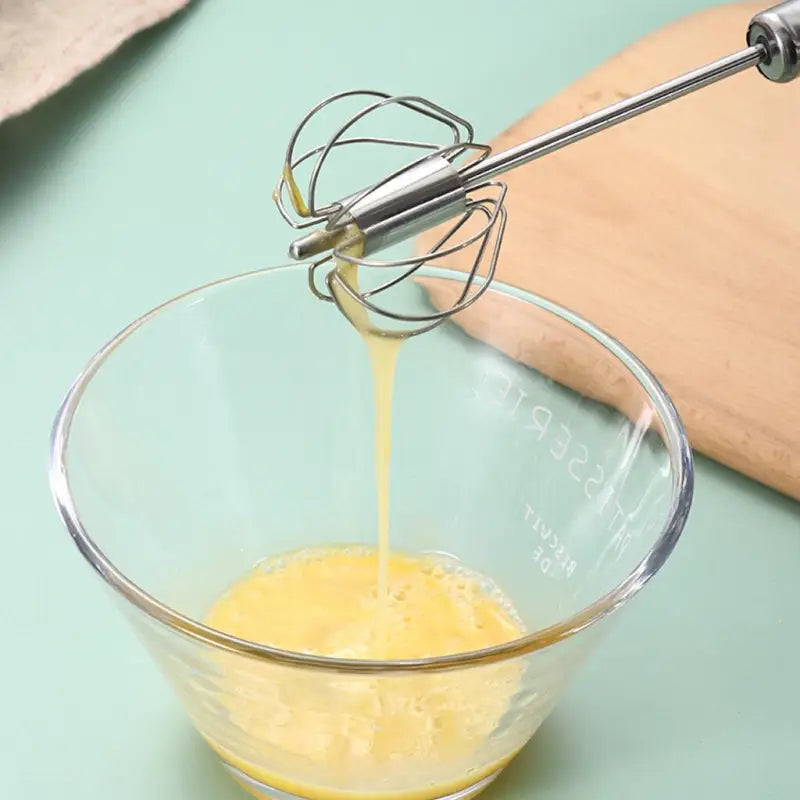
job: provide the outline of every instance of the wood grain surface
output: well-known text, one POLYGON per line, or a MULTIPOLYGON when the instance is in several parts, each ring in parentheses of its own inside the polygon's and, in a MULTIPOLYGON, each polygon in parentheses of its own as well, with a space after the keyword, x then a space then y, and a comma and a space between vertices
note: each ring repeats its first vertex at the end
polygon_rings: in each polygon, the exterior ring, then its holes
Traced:
MULTIPOLYGON (((507 174, 509 220, 497 278, 552 299, 580 313, 622 341, 654 371, 677 404, 695 449, 788 495, 800 499, 800 127, 800 85, 775 85, 750 70, 507 174)), ((491 143, 501 150, 741 47, 750 17, 762 6, 736 3, 690 16, 637 42, 519 121, 491 143)), ((519 327, 513 336, 516 354, 530 351, 518 341, 519 327)), ((536 349, 549 346, 537 335, 536 349)), ((435 232, 425 236, 420 245, 429 244, 435 232)))

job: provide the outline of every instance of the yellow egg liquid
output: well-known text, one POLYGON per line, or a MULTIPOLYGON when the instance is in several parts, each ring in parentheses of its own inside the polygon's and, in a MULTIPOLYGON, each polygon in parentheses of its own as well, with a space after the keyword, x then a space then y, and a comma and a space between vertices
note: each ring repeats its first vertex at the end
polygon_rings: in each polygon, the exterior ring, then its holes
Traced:
MULTIPOLYGON (((503 662, 473 669, 391 676, 342 675, 274 665, 230 666, 220 684, 238 687, 223 698, 230 721, 248 737, 246 752, 210 742, 230 764, 264 784, 312 800, 426 800, 446 796, 494 772, 511 757, 502 753, 476 755, 498 724, 519 684, 520 668, 517 662, 503 662)), ((476 650, 518 637, 522 625, 497 587, 452 559, 391 553, 387 562, 387 595, 381 599, 376 590, 379 555, 375 548, 335 547, 304 550, 260 563, 217 600, 206 618, 207 624, 242 638, 302 653, 361 659, 420 658, 476 650)))
MULTIPOLYGON (((474 669, 386 676, 305 671, 295 667, 255 663, 222 665, 219 679, 228 718, 242 735, 240 744, 209 741, 227 762, 263 784, 311 800, 432 800, 471 786, 503 766, 513 754, 487 745, 519 684, 520 666, 515 662, 502 662, 474 669)), ((340 304, 367 343, 374 378, 376 479, 378 498, 378 548, 338 547, 307 549, 262 562, 235 583, 210 609, 205 623, 238 637, 301 653, 371 660, 422 658, 477 650, 517 638, 524 630, 511 605, 491 581, 442 556, 406 555, 389 550, 389 466, 391 446, 391 399, 396 359, 404 337, 371 328, 365 310, 351 299, 340 296, 340 304)), ((355 287, 355 270, 340 263, 340 276, 355 287)))

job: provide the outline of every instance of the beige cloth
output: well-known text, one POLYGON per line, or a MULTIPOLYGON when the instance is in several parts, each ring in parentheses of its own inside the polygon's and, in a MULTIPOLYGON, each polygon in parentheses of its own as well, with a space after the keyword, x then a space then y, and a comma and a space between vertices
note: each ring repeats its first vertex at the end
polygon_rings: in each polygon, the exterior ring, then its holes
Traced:
POLYGON ((189 0, 0 0, 0 120, 21 113, 56 91, 85 70, 95 65, 136 32, 156 24, 188 4, 189 0))

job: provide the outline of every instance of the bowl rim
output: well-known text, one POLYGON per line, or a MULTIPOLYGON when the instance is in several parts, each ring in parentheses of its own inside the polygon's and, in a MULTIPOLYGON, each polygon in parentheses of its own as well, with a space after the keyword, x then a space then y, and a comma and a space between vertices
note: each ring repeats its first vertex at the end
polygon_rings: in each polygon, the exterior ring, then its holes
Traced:
MULTIPOLYGON (((52 427, 48 472, 51 492, 61 519, 82 555, 111 588, 151 619, 178 634, 223 650, 264 661, 305 668, 357 674, 437 671, 497 662, 541 650, 570 638, 600 621, 631 599, 656 574, 671 553, 685 525, 692 502, 694 482, 693 454, 679 414, 661 384, 641 360, 619 341, 568 308, 526 290, 495 280, 489 289, 525 301, 559 317, 593 338, 629 370, 648 396, 659 417, 665 438, 672 472, 671 501, 662 530, 645 556, 619 584, 595 601, 561 621, 505 643, 473 651, 425 658, 385 660, 365 660, 316 655, 285 650, 236 637, 208 626, 167 606, 134 583, 108 558, 90 536, 80 518, 70 488, 67 461, 71 425, 84 392, 107 358, 134 332, 163 311, 209 289, 282 271, 308 268, 302 264, 290 264, 257 269, 211 281, 170 298, 134 320, 95 353, 75 379, 60 406, 52 427)), ((464 282, 464 274, 455 270, 429 266, 421 274, 464 282)))

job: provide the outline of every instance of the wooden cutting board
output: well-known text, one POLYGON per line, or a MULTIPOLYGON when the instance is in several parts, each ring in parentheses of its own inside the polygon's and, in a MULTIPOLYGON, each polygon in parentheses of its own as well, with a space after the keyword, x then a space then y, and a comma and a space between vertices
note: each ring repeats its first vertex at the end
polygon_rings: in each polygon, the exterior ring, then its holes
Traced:
MULTIPOLYGON (((498 279, 531 290, 572 308, 621 340, 653 370, 676 402, 695 449, 792 497, 800 497, 800 83, 777 86, 750 70, 507 174, 509 220, 498 273, 498 279)), ((738 2, 685 18, 636 43, 512 126, 492 143, 495 150, 503 149, 742 47, 749 20, 763 5, 738 2)))

